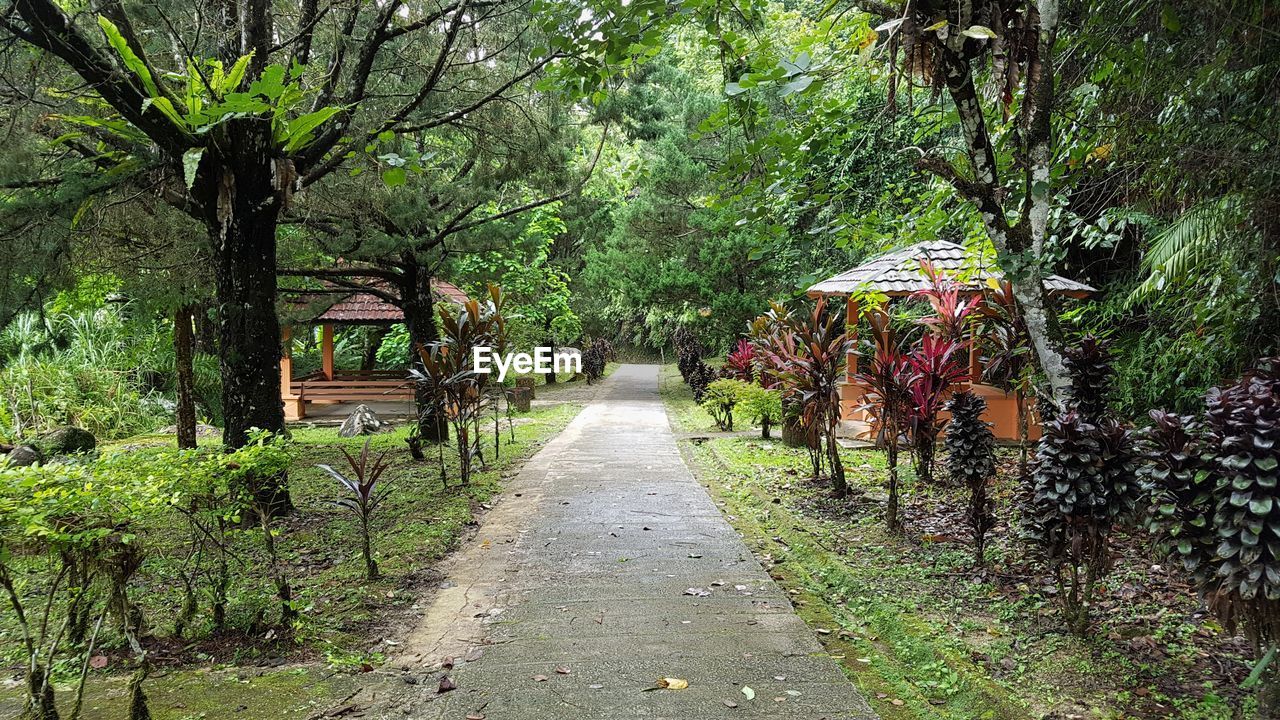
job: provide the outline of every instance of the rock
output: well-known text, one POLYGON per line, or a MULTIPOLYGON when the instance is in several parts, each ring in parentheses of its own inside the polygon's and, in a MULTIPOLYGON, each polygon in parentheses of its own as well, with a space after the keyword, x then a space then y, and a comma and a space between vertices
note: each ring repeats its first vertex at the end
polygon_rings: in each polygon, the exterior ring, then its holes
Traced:
POLYGON ((371 408, 364 404, 360 404, 355 409, 344 421, 338 432, 340 437, 353 437, 359 435, 367 435, 376 433, 387 427, 387 423, 380 420, 371 408))
MULTIPOLYGON (((196 435, 199 438, 212 437, 218 436, 221 432, 217 427, 205 424, 196 424, 196 435)), ((177 435, 177 424, 164 427, 156 431, 156 434, 165 435, 177 435)))
POLYGON ((43 462, 43 455, 36 447, 29 445, 17 445, 7 454, 8 464, 15 467, 29 466, 39 462, 43 462))
POLYGON ((88 452, 96 449, 96 439, 93 434, 84 429, 72 426, 63 426, 42 434, 37 438, 35 445, 47 456, 57 456, 88 452))

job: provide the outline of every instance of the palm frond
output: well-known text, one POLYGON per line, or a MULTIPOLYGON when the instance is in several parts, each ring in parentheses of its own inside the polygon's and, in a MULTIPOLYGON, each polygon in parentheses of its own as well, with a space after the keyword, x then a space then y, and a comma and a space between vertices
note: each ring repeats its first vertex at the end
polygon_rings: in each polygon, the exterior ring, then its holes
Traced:
POLYGON ((1243 219, 1243 208, 1239 196, 1228 195, 1216 200, 1198 204, 1181 215, 1167 227, 1152 238, 1143 261, 1143 269, 1148 275, 1139 286, 1132 291, 1126 301, 1128 307, 1150 301, 1161 291, 1171 286, 1188 282, 1208 267, 1243 219))

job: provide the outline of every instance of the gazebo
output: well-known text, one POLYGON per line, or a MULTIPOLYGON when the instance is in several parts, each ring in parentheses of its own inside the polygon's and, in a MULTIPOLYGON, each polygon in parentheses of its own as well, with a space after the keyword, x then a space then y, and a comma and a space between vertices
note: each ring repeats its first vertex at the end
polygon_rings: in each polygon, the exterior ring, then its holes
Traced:
MULTIPOLYGON (((863 311, 870 316, 872 329, 888 327, 888 316, 884 307, 859 308, 858 297, 872 292, 892 298, 907 297, 931 286, 921 267, 921 261, 925 261, 960 284, 962 294, 979 297, 992 282, 1008 285, 999 267, 974 259, 961 245, 943 239, 914 244, 879 256, 863 264, 815 284, 806 291, 810 297, 845 298, 848 322, 854 334, 863 311)), ((1008 393, 1000 388, 977 381, 983 377, 983 361, 975 341, 969 347, 969 376, 976 380, 964 386, 985 399, 989 408, 984 417, 990 424, 997 439, 1010 441, 1019 439, 1018 406, 1026 400, 1017 393, 1008 393)), ((865 439, 873 437, 871 417, 863 406, 867 388, 854 379, 858 370, 857 353, 849 353, 846 380, 842 387, 842 415, 855 437, 865 439)), ((1044 278, 1045 288, 1053 295, 1081 298, 1095 292, 1090 286, 1054 274, 1044 278)), ((1028 431, 1032 439, 1038 437, 1039 426, 1033 421, 1028 431)))
MULTIPOLYGON (((354 402, 387 402, 410 403, 414 400, 414 387, 406 370, 335 369, 334 356, 335 327, 339 325, 373 325, 388 326, 404 322, 404 314, 400 307, 373 293, 349 289, 326 283, 326 290, 301 292, 292 302, 296 308, 310 308, 311 317, 303 322, 309 325, 319 324, 321 328, 321 369, 299 377, 293 377, 292 341, 293 325, 284 323, 282 330, 281 394, 287 420, 299 420, 307 417, 307 403, 326 405, 354 402), (317 313, 316 306, 325 308, 317 313)), ((440 301, 458 304, 468 302, 468 296, 454 284, 433 277, 431 287, 435 298, 440 301)))

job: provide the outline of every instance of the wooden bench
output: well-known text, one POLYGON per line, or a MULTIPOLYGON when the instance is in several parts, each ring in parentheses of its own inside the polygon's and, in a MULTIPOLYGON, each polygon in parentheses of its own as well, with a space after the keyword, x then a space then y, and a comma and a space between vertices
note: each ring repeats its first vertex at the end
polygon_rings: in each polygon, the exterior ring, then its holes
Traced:
POLYGON ((359 372, 345 371, 329 380, 318 372, 290 382, 288 392, 284 397, 286 419, 293 420, 306 418, 306 403, 333 404, 347 402, 413 401, 415 394, 414 381, 402 372, 392 371, 367 371, 359 372))

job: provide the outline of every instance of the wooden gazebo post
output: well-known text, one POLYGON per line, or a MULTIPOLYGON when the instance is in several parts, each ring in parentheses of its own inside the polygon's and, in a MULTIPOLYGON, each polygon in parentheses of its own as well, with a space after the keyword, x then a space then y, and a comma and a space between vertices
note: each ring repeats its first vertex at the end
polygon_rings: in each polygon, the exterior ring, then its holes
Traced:
POLYGON ((302 397, 293 393, 292 386, 293 367, 292 362, 292 325, 282 325, 282 339, 281 374, 281 396, 284 406, 285 420, 295 420, 302 419, 305 415, 305 403, 302 397))
POLYGON ((321 347, 322 353, 322 371, 326 380, 333 380, 335 375, 334 362, 334 325, 331 323, 326 323, 322 325, 321 347))

